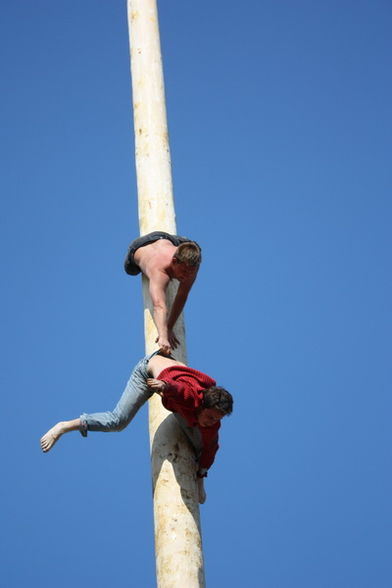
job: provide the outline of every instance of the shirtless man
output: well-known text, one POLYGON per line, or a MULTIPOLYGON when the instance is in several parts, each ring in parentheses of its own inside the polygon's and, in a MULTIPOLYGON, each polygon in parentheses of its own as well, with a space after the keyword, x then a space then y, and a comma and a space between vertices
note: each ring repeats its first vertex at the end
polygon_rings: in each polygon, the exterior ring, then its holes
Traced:
POLYGON ((158 333, 157 342, 162 353, 168 355, 176 348, 179 342, 173 331, 174 326, 185 305, 190 290, 196 278, 201 260, 201 250, 198 244, 185 237, 181 237, 156 230, 133 241, 129 247, 124 266, 126 272, 130 275, 136 275, 142 272, 149 280, 149 290, 153 306, 153 317, 158 333), (166 302, 166 290, 169 283, 173 279, 179 280, 179 286, 169 315, 166 302))
POLYGON ((44 452, 48 452, 62 435, 71 431, 78 430, 83 436, 87 436, 88 431, 102 431, 111 432, 123 430, 131 421, 139 409, 150 397, 154 392, 160 395, 164 406, 174 414, 180 426, 190 441, 195 453, 195 472, 198 482, 199 502, 203 503, 206 498, 203 481, 214 460, 218 447, 218 434, 221 419, 232 412, 233 402, 231 394, 221 387, 216 386, 216 382, 207 375, 174 359, 162 356, 160 350, 141 359, 135 367, 120 399, 113 411, 89 414, 84 413, 77 419, 57 423, 41 439, 41 447, 44 452))

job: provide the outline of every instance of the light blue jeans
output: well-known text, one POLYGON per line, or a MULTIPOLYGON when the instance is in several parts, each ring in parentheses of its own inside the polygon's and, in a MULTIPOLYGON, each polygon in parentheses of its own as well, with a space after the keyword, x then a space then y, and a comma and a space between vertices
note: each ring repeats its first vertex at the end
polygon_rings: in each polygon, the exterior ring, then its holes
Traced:
POLYGON ((83 413, 80 417, 81 422, 80 431, 83 436, 87 436, 87 431, 94 431, 113 432, 123 430, 130 422, 144 403, 152 396, 153 391, 147 387, 148 369, 148 361, 160 351, 156 351, 146 356, 137 363, 128 381, 124 391, 119 401, 113 411, 109 411, 89 414, 83 413))
MULTIPOLYGON (((154 394, 147 385, 148 371, 148 362, 155 355, 159 353, 159 350, 146 356, 137 363, 128 381, 124 391, 119 401, 113 411, 109 411, 89 414, 83 413, 80 417, 81 422, 80 429, 82 436, 86 437, 89 430, 90 431, 114 432, 123 430, 129 424, 143 404, 154 394)), ((189 426, 185 419, 177 413, 173 413, 178 423, 193 447, 197 460, 202 452, 202 439, 201 434, 198 428, 189 426)))

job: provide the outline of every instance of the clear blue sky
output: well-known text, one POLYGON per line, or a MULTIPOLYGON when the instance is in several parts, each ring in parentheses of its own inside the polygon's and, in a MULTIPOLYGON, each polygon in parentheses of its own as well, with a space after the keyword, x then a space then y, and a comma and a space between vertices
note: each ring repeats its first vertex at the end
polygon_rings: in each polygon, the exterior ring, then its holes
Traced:
MULTIPOLYGON (((167 0, 159 3, 178 230, 201 242, 205 260, 185 311, 189 363, 214 377, 235 395, 235 413, 223 423, 220 453, 207 481, 208 500, 201 511, 208 588, 390 588, 392 584, 391 537, 391 251, 392 51, 392 5, 386 0, 309 1, 267 0, 190 2, 167 0)), ((1 233, 2 384, 2 468, 1 583, 5 588, 82 586, 89 588, 112 586, 153 587, 155 583, 151 490, 146 408, 122 434, 68 435, 47 456, 40 453, 38 439, 54 422, 113 407, 134 364, 144 353, 141 284, 124 273, 121 264, 129 241, 138 235, 126 2, 96 1, 3 0, 1 21, 2 228, 1 233)))

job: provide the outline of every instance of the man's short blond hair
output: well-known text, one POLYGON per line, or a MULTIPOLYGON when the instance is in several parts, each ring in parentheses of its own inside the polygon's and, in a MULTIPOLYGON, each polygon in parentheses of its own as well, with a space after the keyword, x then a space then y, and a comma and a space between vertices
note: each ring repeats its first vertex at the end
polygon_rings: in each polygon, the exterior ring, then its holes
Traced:
POLYGON ((189 241, 179 245, 174 256, 178 263, 183 263, 189 266, 198 266, 201 262, 202 259, 200 246, 194 241, 189 241))

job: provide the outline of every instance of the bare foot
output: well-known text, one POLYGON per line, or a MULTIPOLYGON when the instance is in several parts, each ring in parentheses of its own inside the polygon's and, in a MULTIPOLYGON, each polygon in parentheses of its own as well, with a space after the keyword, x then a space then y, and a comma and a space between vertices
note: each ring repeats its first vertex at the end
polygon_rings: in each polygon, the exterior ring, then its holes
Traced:
POLYGON ((43 452, 48 452, 53 446, 65 431, 63 422, 59 422, 53 427, 41 438, 40 442, 41 448, 43 452))

